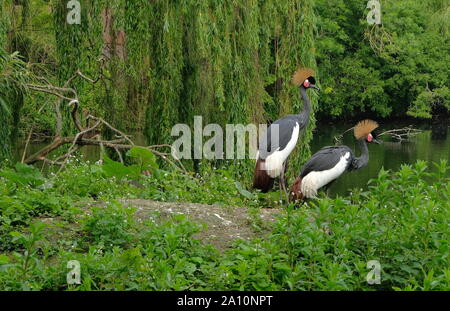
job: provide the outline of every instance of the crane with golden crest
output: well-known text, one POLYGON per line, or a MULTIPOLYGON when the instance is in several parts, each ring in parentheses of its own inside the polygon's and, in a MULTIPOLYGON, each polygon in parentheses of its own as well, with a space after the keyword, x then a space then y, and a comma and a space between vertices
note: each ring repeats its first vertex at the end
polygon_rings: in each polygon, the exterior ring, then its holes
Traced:
POLYGON ((284 175, 286 170, 287 160, 296 145, 302 130, 306 127, 309 121, 311 112, 311 105, 310 100, 307 94, 307 89, 312 89, 321 90, 315 84, 314 71, 309 68, 300 68, 293 74, 292 83, 299 88, 300 96, 303 102, 303 110, 298 114, 289 115, 272 123, 267 130, 265 134, 260 137, 259 146, 253 181, 253 187, 259 189, 263 192, 268 192, 273 186, 275 178, 280 177, 280 188, 286 192, 286 183, 284 175))
POLYGON ((362 168, 368 164, 369 160, 369 153, 367 143, 379 143, 371 133, 379 126, 376 122, 371 120, 362 120, 354 128, 354 136, 358 142, 361 153, 360 157, 356 157, 351 149, 347 146, 328 146, 321 149, 311 157, 309 161, 305 164, 290 190, 289 201, 300 201, 316 197, 317 193, 320 188, 328 186, 342 175, 345 171, 357 170, 362 168))

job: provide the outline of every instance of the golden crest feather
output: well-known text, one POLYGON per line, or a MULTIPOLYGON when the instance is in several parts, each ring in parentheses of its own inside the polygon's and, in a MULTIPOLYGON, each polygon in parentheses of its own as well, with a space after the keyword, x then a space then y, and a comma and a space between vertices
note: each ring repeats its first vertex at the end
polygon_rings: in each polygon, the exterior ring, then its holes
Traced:
POLYGON ((369 133, 370 133, 374 130, 379 127, 378 123, 374 121, 367 119, 357 123, 357 124, 354 128, 354 135, 357 140, 367 137, 369 133))
POLYGON ((300 86, 307 78, 315 75, 315 74, 314 70, 304 67, 300 67, 302 68, 298 68, 293 75, 292 80, 292 84, 296 86, 300 86))

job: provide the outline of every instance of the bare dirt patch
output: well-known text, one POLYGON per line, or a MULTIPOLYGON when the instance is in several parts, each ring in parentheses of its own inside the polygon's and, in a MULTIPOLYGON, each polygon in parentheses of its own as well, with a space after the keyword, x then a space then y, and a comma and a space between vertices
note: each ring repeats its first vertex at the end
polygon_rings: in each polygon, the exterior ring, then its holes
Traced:
POLYGON ((258 209, 255 213, 250 213, 248 208, 238 207, 225 207, 213 205, 190 203, 162 202, 138 199, 123 200, 124 206, 131 206, 137 209, 135 216, 140 220, 144 220, 153 217, 157 213, 163 218, 169 219, 175 215, 186 215, 189 220, 198 223, 206 225, 206 229, 196 235, 195 237, 207 244, 212 244, 219 250, 224 250, 229 247, 235 240, 240 239, 247 240, 258 237, 262 237, 266 234, 278 215, 282 215, 285 213, 283 209, 258 209), (255 229, 255 224, 260 224, 257 229, 255 229))
MULTIPOLYGON (((142 222, 148 219, 158 222, 174 220, 174 216, 179 215, 185 215, 189 221, 204 225, 204 229, 193 236, 205 244, 212 244, 218 251, 223 251, 230 247, 237 240, 249 240, 255 238, 264 238, 270 231, 277 217, 285 214, 285 210, 280 208, 264 208, 254 209, 243 207, 229 207, 225 206, 178 202, 163 202, 140 199, 119 200, 125 208, 132 207, 136 209, 134 216, 138 222, 142 222)), ((65 221, 60 217, 54 218, 41 218, 40 220, 48 225, 52 234, 50 240, 59 241, 63 240, 70 244, 72 235, 80 234, 80 224, 78 221, 73 223, 65 221)), ((106 202, 98 201, 94 203, 89 203, 80 208, 81 214, 77 215, 82 217, 90 215, 92 206, 106 207, 106 202)))

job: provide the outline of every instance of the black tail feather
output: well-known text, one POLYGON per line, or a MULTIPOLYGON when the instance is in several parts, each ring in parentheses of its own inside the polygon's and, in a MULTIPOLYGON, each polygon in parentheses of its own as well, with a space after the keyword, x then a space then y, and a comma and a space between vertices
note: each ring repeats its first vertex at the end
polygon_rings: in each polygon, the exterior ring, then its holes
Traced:
POLYGON ((253 181, 253 188, 258 189, 265 193, 272 189, 274 182, 274 178, 272 178, 268 175, 266 170, 264 169, 263 168, 264 160, 258 159, 255 168, 254 176, 253 181))
POLYGON ((304 196, 301 191, 301 187, 302 179, 301 177, 297 177, 292 186, 289 192, 289 200, 290 202, 295 201, 301 201, 305 199, 304 196))

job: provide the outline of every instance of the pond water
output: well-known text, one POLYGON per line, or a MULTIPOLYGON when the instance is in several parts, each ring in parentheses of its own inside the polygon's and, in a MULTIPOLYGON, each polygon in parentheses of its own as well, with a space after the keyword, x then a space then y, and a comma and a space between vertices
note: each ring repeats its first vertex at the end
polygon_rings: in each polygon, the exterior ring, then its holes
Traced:
MULTIPOLYGON (((82 156, 86 161, 94 162, 100 159, 100 148, 96 146, 83 146, 76 154, 82 156)), ((31 155, 37 152, 48 145, 50 143, 47 141, 43 141, 41 142, 31 142, 28 147, 27 156, 31 155)), ((13 161, 21 161, 25 145, 24 141, 19 141, 13 150, 13 161)), ((135 144, 144 146, 147 145, 145 136, 141 133, 135 133, 131 136, 135 144)), ((41 167, 42 163, 35 164, 41 167)))
MULTIPOLYGON (((373 144, 369 144, 369 151, 370 157, 369 164, 360 170, 347 173, 340 177, 330 188, 329 195, 334 196, 337 194, 344 195, 354 188, 361 188, 366 189, 369 179, 375 178, 382 167, 385 169, 396 170, 403 164, 412 164, 420 159, 428 162, 432 167, 432 162, 438 162, 442 159, 446 159, 450 164, 450 127, 449 122, 412 124, 405 121, 389 122, 380 122, 380 126, 375 132, 375 134, 388 130, 396 128, 401 128, 411 125, 415 128, 423 131, 408 141, 398 142, 384 139, 381 145, 373 144)), ((340 135, 355 124, 350 123, 334 124, 321 123, 317 127, 314 133, 311 149, 313 153, 325 146, 334 145, 334 137, 340 135)), ((100 158, 99 148, 91 146, 86 146, 81 149, 81 153, 86 160, 95 161, 100 158)), ((341 143, 350 147, 359 157, 359 149, 351 131, 343 136, 341 143)), ((34 143, 29 146, 28 154, 35 152, 46 145, 46 143, 34 143)), ((20 161, 22 154, 23 146, 16 146, 14 155, 15 159, 20 161)), ((145 145, 145 138, 141 135, 133 135, 137 143, 145 145)))
MULTIPOLYGON (((415 124, 405 121, 397 121, 395 122, 380 122, 380 127, 374 132, 379 134, 387 130, 409 126, 422 130, 422 132, 408 141, 398 142, 393 140, 389 140, 384 136, 382 144, 369 144, 369 164, 360 170, 347 173, 340 177, 330 188, 329 192, 332 197, 338 194, 343 195, 347 193, 352 189, 356 187, 366 189, 368 180, 377 177, 378 173, 381 168, 392 170, 396 170, 403 164, 414 164, 418 159, 427 161, 431 167, 433 162, 438 162, 442 159, 446 159, 450 164, 450 127, 448 122, 415 124)), ((311 147, 313 153, 325 146, 330 145, 334 145, 333 137, 341 134, 346 130, 355 124, 342 124, 334 125, 320 124, 316 129, 311 147)), ((356 156, 360 155, 359 147, 351 132, 348 132, 343 138, 341 144, 349 146, 355 152, 356 156)))

